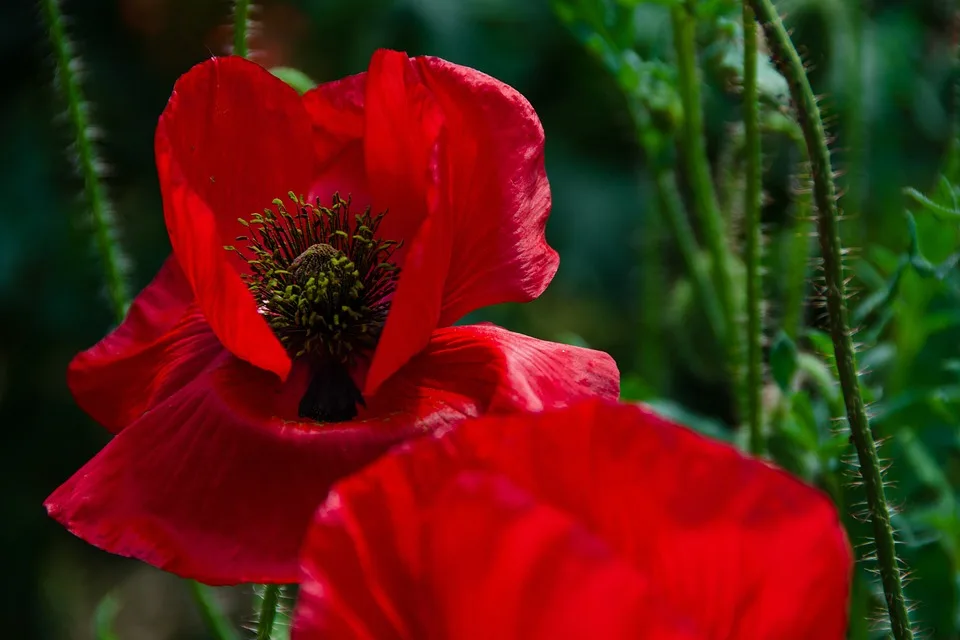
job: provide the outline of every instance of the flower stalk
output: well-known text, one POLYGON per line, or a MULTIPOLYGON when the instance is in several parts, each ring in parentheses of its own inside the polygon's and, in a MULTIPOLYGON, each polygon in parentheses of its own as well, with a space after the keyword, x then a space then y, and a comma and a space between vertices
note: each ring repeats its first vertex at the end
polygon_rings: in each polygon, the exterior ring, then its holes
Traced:
POLYGON ((671 14, 674 44, 678 70, 678 85, 684 116, 680 134, 682 153, 693 194, 693 208, 698 218, 706 247, 712 262, 712 284, 716 290, 723 321, 722 340, 728 360, 728 366, 734 379, 734 391, 739 413, 742 413, 742 353, 737 340, 737 314, 733 294, 734 277, 731 271, 731 257, 725 225, 712 179, 704 134, 699 75, 696 54, 696 25, 693 3, 687 0, 673 6, 671 14))
POLYGON ((690 274, 690 281, 694 292, 702 304, 709 324, 717 333, 717 338, 723 339, 723 332, 726 325, 722 309, 704 264, 699 258, 699 248, 678 188, 674 171, 665 165, 654 168, 656 192, 661 214, 667 223, 680 251, 681 256, 690 274))
MULTIPOLYGON (((266 584, 261 586, 261 603, 259 611, 256 640, 270 640, 277 615, 281 592, 281 586, 273 584, 266 584)), ((249 56, 248 32, 250 5, 249 0, 236 0, 234 11, 234 55, 245 58, 249 56)))
POLYGON ((876 554, 893 636, 897 640, 913 639, 903 588, 903 581, 895 549, 895 544, 876 445, 868 421, 858 379, 856 358, 849 325, 849 314, 845 301, 845 287, 839 231, 837 198, 829 151, 818 106, 800 58, 780 18, 770 0, 748 0, 762 26, 776 63, 787 81, 808 150, 812 172, 814 201, 817 211, 818 240, 821 248, 826 285, 826 298, 831 334, 844 403, 853 442, 858 456, 876 548, 876 554))
POLYGON ((262 587, 260 612, 259 613, 256 640, 270 640, 271 638, 275 622, 282 589, 281 585, 269 584, 262 587))
POLYGON ((250 4, 249 0, 236 0, 234 8, 234 29, 233 31, 234 39, 233 54, 245 58, 249 57, 249 47, 247 38, 250 8, 250 4))
POLYGON ((115 320, 119 323, 123 320, 130 300, 123 271, 124 257, 118 241, 113 217, 100 172, 100 164, 94 144, 88 104, 85 100, 79 74, 80 62, 67 35, 59 0, 40 0, 56 62, 56 83, 67 105, 68 117, 75 139, 78 171, 84 183, 84 193, 92 215, 94 240, 102 263, 108 296, 115 320))
POLYGON ((197 605, 202 618, 207 628, 215 640, 240 640, 239 636, 232 626, 227 618, 214 600, 210 587, 189 579, 188 584, 192 595, 197 605))
POLYGON ((746 242, 745 247, 746 279, 746 341, 747 349, 746 396, 746 419, 749 431, 749 451, 755 455, 761 455, 764 449, 762 403, 762 319, 761 253, 760 213, 761 195, 761 150, 757 77, 757 33, 754 13, 748 2, 744 2, 742 9, 744 43, 743 66, 743 116, 745 128, 745 179, 744 202, 746 242))

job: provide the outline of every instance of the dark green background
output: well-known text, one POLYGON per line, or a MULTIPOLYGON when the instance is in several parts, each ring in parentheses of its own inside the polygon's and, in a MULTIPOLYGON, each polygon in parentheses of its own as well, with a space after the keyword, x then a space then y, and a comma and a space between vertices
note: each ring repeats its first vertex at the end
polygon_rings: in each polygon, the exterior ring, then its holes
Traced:
MULTIPOLYGON (((725 433, 733 414, 721 365, 704 345, 704 329, 696 310, 676 300, 685 275, 668 236, 649 225, 655 199, 624 95, 604 68, 541 0, 415 0, 261 2, 268 62, 298 66, 319 82, 364 70, 371 51, 381 46, 431 54, 482 70, 516 87, 532 102, 544 123, 554 207, 547 235, 561 256, 560 272, 548 292, 533 304, 490 309, 478 316, 542 338, 584 344, 613 353, 624 374, 626 396, 676 401, 701 428, 725 433), (661 292, 643 291, 642 253, 658 247, 657 278, 661 292)), ((37 6, 29 0, 0 2, 0 310, 0 554, 0 634, 20 638, 89 638, 93 606, 113 589, 121 606, 116 629, 121 638, 204 638, 203 632, 181 583, 132 561, 114 558, 84 545, 44 516, 42 500, 107 441, 107 434, 74 406, 63 373, 72 355, 97 341, 112 325, 81 187, 71 170, 70 130, 52 81, 53 59, 37 6)), ((853 140, 864 163, 846 167, 859 177, 855 219, 845 226, 847 242, 859 248, 860 301, 882 287, 907 243, 901 186, 932 187, 952 130, 952 3, 942 0, 876 2, 859 12, 839 0, 781 2, 812 66, 811 76, 836 124, 838 161, 849 166, 853 140), (862 84, 849 64, 851 46, 861 53, 862 84)), ((153 130, 176 78, 193 64, 225 50, 229 3, 195 0, 86 0, 63 3, 72 38, 82 56, 86 90, 108 172, 108 184, 135 292, 151 278, 169 250, 156 183, 152 144, 153 130)), ((906 277, 900 288, 914 294, 905 319, 902 301, 891 300, 892 323, 877 330, 880 345, 864 356, 877 366, 869 387, 878 400, 945 389, 955 381, 942 365, 959 356, 956 327, 935 331, 920 325, 927 309, 957 311, 960 298, 953 290, 906 277)), ((946 396, 944 413, 908 402, 884 418, 886 434, 915 434, 931 459, 904 465, 894 499, 910 512, 931 502, 928 471, 947 480, 948 514, 956 511, 957 447, 956 401, 946 396)), ((923 530, 927 537, 906 553, 916 575, 908 592, 921 601, 920 624, 936 638, 956 638, 956 517, 923 530)), ((796 150, 781 138, 766 140, 768 205, 763 214, 771 238, 791 224, 796 150)), ((706 118, 711 156, 716 160, 739 110, 736 93, 717 66, 707 65, 706 118)), ((633 15, 633 40, 644 57, 670 57, 670 34, 663 7, 649 2, 633 15)), ((938 262, 957 249, 957 224, 919 219, 921 239, 938 262)), ((223 593, 225 605, 242 620, 247 592, 242 589, 223 593)), ((779 295, 776 262, 767 285, 773 308, 779 295)), ((915 451, 894 448, 894 461, 915 451)), ((818 313, 811 307, 807 320, 816 327, 818 313)), ((776 331, 775 308, 767 331, 776 331)))

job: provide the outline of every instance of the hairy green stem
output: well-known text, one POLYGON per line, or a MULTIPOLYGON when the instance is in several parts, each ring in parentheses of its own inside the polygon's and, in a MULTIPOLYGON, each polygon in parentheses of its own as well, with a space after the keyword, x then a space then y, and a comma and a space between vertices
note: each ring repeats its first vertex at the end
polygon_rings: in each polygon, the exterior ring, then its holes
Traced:
POLYGON ((683 260, 690 275, 692 286, 697 298, 702 302, 709 325, 718 333, 718 338, 722 338, 723 334, 727 329, 718 298, 703 263, 699 258, 699 249, 679 192, 674 171, 665 166, 655 168, 655 186, 661 214, 668 225, 676 241, 683 260))
POLYGON ((271 584, 262 586, 261 604, 259 613, 256 640, 270 640, 273 630, 282 589, 281 585, 271 584))
POLYGON ((723 217, 720 210, 706 152, 699 78, 696 54, 696 24, 693 4, 688 0, 674 5, 671 12, 675 52, 677 57, 679 91, 684 113, 683 124, 680 137, 683 158, 691 184, 694 207, 712 263, 713 286, 716 290, 723 319, 723 341, 734 382, 735 396, 739 405, 742 400, 740 379, 742 373, 740 365, 743 354, 737 343, 737 312, 733 296, 733 276, 731 272, 731 255, 723 217))
POLYGON ((761 239, 760 224, 761 186, 761 149, 757 76, 757 34, 754 14, 748 2, 744 1, 742 11, 744 42, 743 73, 743 115, 745 131, 745 158, 746 162, 744 200, 746 242, 745 249, 746 275, 746 310, 747 314, 746 333, 747 352, 746 409, 750 440, 749 449, 755 456, 763 453, 762 362, 762 336, 761 239))
POLYGON ((781 72, 787 80, 808 149, 812 171, 819 240, 823 259, 828 313, 838 373, 852 439, 857 452, 873 530, 880 575, 894 638, 900 640, 913 639, 902 584, 902 580, 876 446, 867 417, 858 379, 856 359, 849 324, 839 231, 837 199, 829 151, 817 102, 805 73, 803 64, 778 14, 769 0, 749 0, 765 31, 768 43, 781 72))
POLYGON ((240 636, 234 629, 215 601, 210 587, 189 579, 188 583, 192 595, 197 605, 202 618, 208 630, 215 640, 239 640, 240 636))
POLYGON ((236 0, 234 10, 234 44, 233 51, 234 55, 240 56, 246 58, 249 54, 249 50, 247 38, 248 25, 250 4, 249 0, 236 0))
POLYGON ((119 324, 123 319, 130 301, 123 272, 123 254, 118 242, 112 214, 101 178, 98 159, 92 138, 92 132, 88 106, 84 98, 79 76, 80 65, 66 32, 59 0, 40 0, 49 33, 50 41, 56 57, 58 87, 67 105, 69 119, 75 138, 78 168, 84 183, 84 192, 92 214, 94 238, 102 262, 108 295, 115 319, 119 324))

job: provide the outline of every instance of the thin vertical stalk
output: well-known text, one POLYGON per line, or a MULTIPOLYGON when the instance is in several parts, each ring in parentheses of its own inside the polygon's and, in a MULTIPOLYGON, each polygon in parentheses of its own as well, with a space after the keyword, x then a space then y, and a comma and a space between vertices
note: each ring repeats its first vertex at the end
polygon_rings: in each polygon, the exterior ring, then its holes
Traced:
POLYGON ((249 54, 249 50, 247 38, 249 16, 250 4, 249 0, 236 0, 234 11, 234 44, 233 51, 234 55, 240 56, 246 58, 249 54))
POLYGON ((745 178, 744 201, 746 243, 745 248, 746 278, 746 333, 747 355, 746 394, 746 416, 749 432, 749 449, 755 456, 763 453, 762 376, 762 334, 761 239, 760 224, 761 184, 761 149, 757 77, 757 30, 754 14, 749 3, 745 0, 742 9, 744 44, 743 71, 743 114, 745 133, 745 178))
POLYGON ((699 248, 677 187, 675 174, 672 169, 664 166, 655 168, 655 185, 661 213, 675 238, 683 260, 690 275, 692 287, 697 298, 702 302, 709 325, 718 333, 717 338, 722 338, 726 327, 721 307, 715 290, 711 285, 709 275, 699 257, 699 248))
POLYGON ((688 1, 673 5, 671 13, 674 44, 678 70, 678 87, 684 114, 680 137, 683 158, 692 189, 694 210, 700 224, 703 238, 712 263, 712 283, 715 288, 723 321, 721 339, 732 379, 738 417, 742 417, 744 400, 742 379, 744 350, 739 346, 737 327, 737 310, 733 295, 733 275, 731 269, 731 254, 723 217, 720 210, 706 151, 696 47, 696 24, 692 2, 688 1))
POLYGON ((67 105, 69 120, 75 139, 78 171, 84 183, 84 192, 92 215, 94 240, 100 255, 109 299, 115 320, 119 323, 123 320, 130 300, 123 272, 123 253, 118 241, 113 218, 101 178, 96 150, 94 146, 88 105, 84 97, 79 75, 80 62, 66 33, 59 0, 40 0, 52 47, 56 57, 56 74, 58 87, 67 105))
POLYGON ((263 586, 256 638, 258 640, 270 640, 272 635, 273 629, 277 614, 277 609, 279 604, 282 586, 274 584, 269 584, 263 586))
MULTIPOLYGON (((260 587, 262 591, 256 636, 257 640, 270 640, 277 615, 277 610, 282 589, 279 585, 265 584, 260 587)), ((245 58, 249 56, 249 44, 247 39, 248 33, 250 5, 249 0, 236 0, 234 11, 234 54, 245 58)))
POLYGON ((786 251, 783 290, 784 294, 781 324, 784 331, 794 342, 798 340, 803 323, 804 302, 807 289, 808 268, 813 241, 811 237, 812 227, 811 215, 812 211, 811 194, 804 187, 796 197, 792 219, 789 231, 792 235, 787 244, 786 251))
POLYGON ((643 378, 656 394, 664 391, 665 364, 664 351, 662 302, 665 298, 664 286, 663 233, 663 214, 655 209, 649 209, 644 213, 643 236, 641 243, 639 257, 641 272, 641 290, 640 329, 642 338, 639 345, 639 361, 643 378))
POLYGON ((778 14, 769 0, 749 0, 764 29, 770 47, 781 72, 787 80, 810 157, 817 214, 818 237, 821 248, 826 285, 827 308, 838 373, 852 439, 857 452, 876 548, 877 560, 893 635, 896 640, 913 639, 903 589, 902 580, 876 446, 867 417, 858 379, 856 359, 849 324, 849 314, 845 300, 845 288, 839 231, 837 199, 829 151, 817 102, 805 73, 802 62, 778 14))
POLYGON ((732 278, 730 272, 730 256, 724 222, 719 207, 716 192, 712 181, 704 134, 699 74, 696 59, 695 20, 691 5, 677 3, 672 10, 673 35, 678 68, 679 91, 684 112, 683 125, 680 136, 684 160, 693 191, 694 209, 701 225, 707 249, 714 264, 714 285, 717 291, 729 332, 733 330, 735 313, 732 292, 732 278))
POLYGON ((208 586, 189 579, 188 584, 194 599, 198 606, 199 611, 207 628, 215 640, 239 640, 239 635, 234 629, 226 617, 215 602, 208 586))

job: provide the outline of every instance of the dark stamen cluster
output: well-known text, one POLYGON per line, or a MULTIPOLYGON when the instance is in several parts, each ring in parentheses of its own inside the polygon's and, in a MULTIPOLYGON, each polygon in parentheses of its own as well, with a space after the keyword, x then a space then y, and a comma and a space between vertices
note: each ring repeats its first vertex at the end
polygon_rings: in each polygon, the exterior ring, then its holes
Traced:
POLYGON ((295 208, 290 212, 280 199, 273 200, 276 212, 268 208, 248 220, 239 220, 251 233, 236 240, 247 242, 247 253, 241 255, 250 264, 251 272, 243 276, 268 323, 292 357, 309 356, 316 360, 350 365, 358 355, 374 347, 384 324, 399 270, 389 261, 400 242, 377 239, 376 233, 385 213, 371 215, 369 207, 361 214, 350 214, 350 201, 334 195, 330 208, 304 201, 292 192, 288 195, 295 208))

